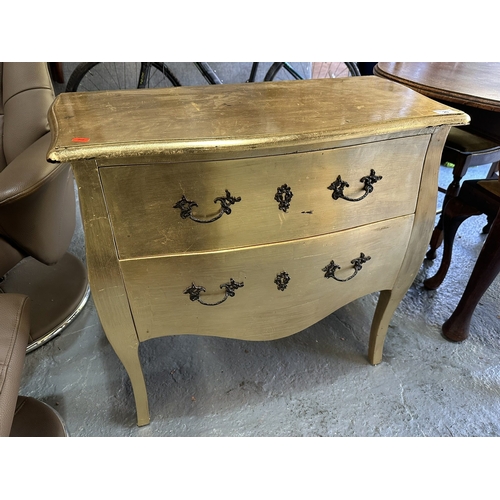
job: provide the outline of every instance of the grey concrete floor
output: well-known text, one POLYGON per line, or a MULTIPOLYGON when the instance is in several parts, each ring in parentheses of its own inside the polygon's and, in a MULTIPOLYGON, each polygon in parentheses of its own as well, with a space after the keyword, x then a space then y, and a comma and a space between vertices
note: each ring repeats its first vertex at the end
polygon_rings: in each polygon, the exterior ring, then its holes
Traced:
MULTIPOLYGON (((386 341, 382 363, 374 367, 367 362, 368 335, 377 297, 375 293, 354 301, 313 326, 291 337, 270 342, 250 342, 198 336, 177 336, 151 340, 141 345, 141 357, 149 394, 151 424, 144 427, 137 427, 133 396, 127 375, 105 337, 92 299, 72 324, 58 337, 27 356, 20 393, 38 398, 57 409, 65 421, 71 436, 269 436, 342 436, 347 437, 402 436, 500 436, 500 279, 496 279, 482 299, 473 317, 470 337, 461 344, 450 343, 441 336, 441 325, 451 314, 460 297, 485 238, 480 232, 486 217, 472 217, 463 224, 456 238, 452 265, 444 284, 436 291, 426 291, 421 283, 438 268, 441 252, 434 262, 424 261, 418 276, 393 317, 386 341)), ((83 233, 80 218, 70 250, 85 262, 83 233)), ((480 178, 485 176, 489 166, 471 168, 466 178, 480 178)), ((451 177, 451 170, 441 166, 440 184, 446 187, 451 177)))

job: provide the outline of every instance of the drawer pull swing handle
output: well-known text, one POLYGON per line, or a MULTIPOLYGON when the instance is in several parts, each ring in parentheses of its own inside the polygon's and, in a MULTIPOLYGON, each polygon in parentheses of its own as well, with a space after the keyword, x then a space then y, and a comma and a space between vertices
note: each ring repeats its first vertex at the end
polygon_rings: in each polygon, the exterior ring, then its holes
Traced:
POLYGON ((194 221, 200 223, 210 223, 215 221, 222 217, 222 215, 227 214, 227 215, 231 214, 231 210, 230 206, 237 202, 241 201, 241 197, 232 197, 230 193, 227 189, 225 190, 226 196, 224 197, 218 197, 214 199, 214 203, 220 202, 221 206, 220 212, 214 217, 210 219, 199 219, 193 216, 191 212, 193 207, 198 207, 198 203, 186 199, 184 195, 182 197, 173 207, 181 210, 180 216, 184 219, 189 218, 194 221))
POLYGON ((362 269, 362 265, 371 259, 371 256, 366 256, 362 253, 360 253, 360 257, 355 259, 351 261, 351 265, 352 263, 354 268, 354 273, 346 279, 340 279, 335 276, 335 271, 342 268, 338 265, 332 260, 325 268, 321 270, 325 272, 325 278, 332 278, 340 282, 345 282, 350 280, 356 276, 358 272, 362 269))
POLYGON ((202 286, 197 286, 193 281, 192 285, 183 292, 185 294, 190 294, 190 301, 198 301, 200 304, 208 306, 215 306, 220 304, 226 301, 228 297, 234 297, 236 288, 237 289, 244 286, 244 282, 236 282, 231 278, 229 282, 220 285, 221 289, 225 288, 225 294, 224 298, 219 301, 215 303, 207 303, 200 299, 200 293, 207 290, 202 286))
POLYGON ((348 197, 344 195, 343 191, 345 187, 349 187, 349 185, 345 180, 344 182, 339 174, 338 178, 326 189, 333 190, 332 197, 335 200, 342 198, 348 201, 354 202, 363 200, 369 194, 373 191, 373 184, 382 179, 382 176, 377 176, 374 170, 372 168, 370 171, 370 175, 361 178, 360 182, 365 183, 363 188, 365 192, 361 197, 355 199, 348 197))

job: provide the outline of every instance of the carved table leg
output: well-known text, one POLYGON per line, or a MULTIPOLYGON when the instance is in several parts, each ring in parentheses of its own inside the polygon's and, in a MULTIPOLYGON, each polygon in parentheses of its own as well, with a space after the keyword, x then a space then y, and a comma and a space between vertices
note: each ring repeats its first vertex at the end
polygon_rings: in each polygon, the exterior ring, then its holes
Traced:
POLYGON ((480 215, 482 212, 476 208, 463 202, 460 198, 453 198, 448 203, 443 214, 443 229, 444 241, 443 254, 441 264, 436 274, 432 277, 424 281, 424 287, 429 290, 435 290, 441 285, 448 271, 451 261, 454 239, 457 231, 461 224, 468 218, 473 215, 480 215))
MULTIPOLYGON (((434 260, 437 255, 437 250, 441 245, 443 241, 443 215, 441 215, 437 224, 433 231, 429 245, 429 249, 425 257, 429 260, 434 260)), ((466 172, 466 169, 460 168, 458 172, 454 172, 459 169, 454 169, 453 174, 453 180, 448 187, 446 191, 442 206, 443 208, 443 213, 449 201, 457 197, 460 189, 460 182, 466 172)))
POLYGON ((482 229, 482 233, 484 234, 488 234, 495 218, 490 215, 488 215, 487 218, 487 223, 482 229))
POLYGON ((449 340, 457 342, 465 340, 468 336, 471 318, 478 302, 500 271, 500 211, 495 219, 475 265, 472 273, 465 290, 455 310, 449 319, 443 324, 442 329, 444 336, 449 340))

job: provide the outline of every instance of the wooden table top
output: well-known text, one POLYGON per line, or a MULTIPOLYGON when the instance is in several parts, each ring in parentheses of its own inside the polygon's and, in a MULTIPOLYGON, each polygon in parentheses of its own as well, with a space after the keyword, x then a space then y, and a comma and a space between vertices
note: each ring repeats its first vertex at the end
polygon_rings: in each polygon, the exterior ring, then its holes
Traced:
POLYGON ((251 156, 258 156, 261 151, 282 146, 294 147, 303 144, 323 144, 333 140, 358 138, 446 124, 455 125, 468 123, 469 118, 466 114, 429 99, 402 85, 374 76, 350 78, 261 83, 121 91, 65 93, 59 95, 52 106, 49 119, 53 135, 47 160, 61 162, 95 158, 116 158, 155 154, 170 155, 207 151, 211 154, 245 150, 251 156))
POLYGON ((492 111, 500 112, 500 63, 496 62, 379 62, 373 71, 377 75, 401 83, 427 96, 435 99, 492 111))

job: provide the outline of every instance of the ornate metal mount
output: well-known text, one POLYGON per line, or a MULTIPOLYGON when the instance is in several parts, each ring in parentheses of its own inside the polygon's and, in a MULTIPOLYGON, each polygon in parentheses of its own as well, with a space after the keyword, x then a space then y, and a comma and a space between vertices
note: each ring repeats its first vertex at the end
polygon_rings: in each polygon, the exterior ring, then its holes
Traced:
POLYGON ((231 278, 229 282, 220 285, 221 289, 225 288, 225 294, 224 298, 219 301, 215 303, 207 303, 203 301, 200 297, 200 292, 206 292, 206 289, 202 286, 197 286, 193 281, 192 285, 183 292, 185 294, 189 294, 191 301, 198 301, 200 304, 208 306, 215 306, 220 304, 226 301, 228 297, 234 297, 236 288, 237 289, 244 286, 244 282, 236 282, 231 278))
POLYGON ((324 268, 321 270, 325 272, 325 278, 332 278, 336 280, 341 282, 345 282, 350 280, 356 276, 358 272, 362 269, 362 265, 371 259, 371 256, 366 256, 362 253, 360 253, 360 257, 355 259, 351 261, 351 265, 352 263, 354 268, 354 273, 346 279, 340 279, 335 276, 335 271, 341 269, 341 266, 337 265, 333 260, 324 268))
POLYGON ((214 203, 220 202, 221 206, 220 212, 214 217, 210 219, 199 219, 193 216, 191 212, 193 207, 198 207, 198 203, 186 199, 184 195, 182 197, 173 207, 181 210, 180 216, 184 219, 189 218, 194 221, 200 223, 210 223, 216 221, 224 214, 231 215, 231 210, 230 206, 237 202, 241 201, 241 197, 232 197, 230 193, 227 189, 225 190, 226 196, 224 197, 218 197, 214 199, 214 203))
POLYGON ((291 189, 287 184, 283 184, 282 186, 278 188, 276 193, 274 197, 275 201, 277 201, 279 205, 279 209, 285 212, 289 209, 291 200, 293 196, 291 189))
POLYGON ((345 187, 349 187, 349 184, 345 181, 343 181, 340 175, 337 178, 328 188, 328 189, 333 191, 332 196, 334 200, 341 198, 345 199, 345 200, 354 202, 363 200, 369 194, 373 191, 373 184, 382 179, 382 176, 377 176, 374 170, 372 168, 370 171, 370 175, 361 178, 360 182, 364 183, 363 188, 365 192, 361 197, 355 199, 348 197, 344 195, 343 191, 345 187))
POLYGON ((276 278, 274 282, 277 286, 278 290, 283 291, 286 289, 291 278, 290 277, 286 272, 282 272, 278 274, 277 274, 276 278))

